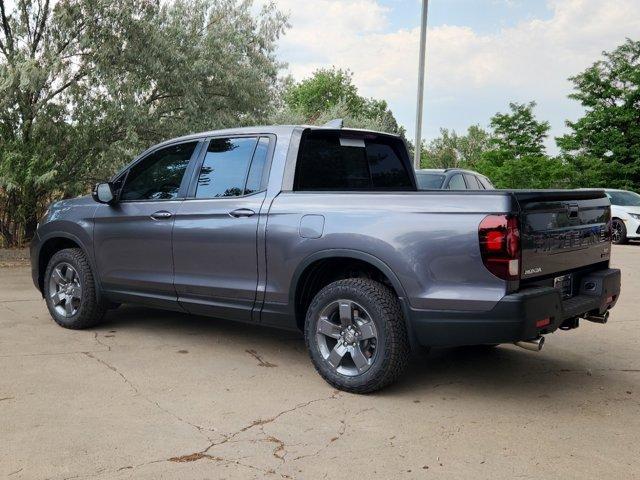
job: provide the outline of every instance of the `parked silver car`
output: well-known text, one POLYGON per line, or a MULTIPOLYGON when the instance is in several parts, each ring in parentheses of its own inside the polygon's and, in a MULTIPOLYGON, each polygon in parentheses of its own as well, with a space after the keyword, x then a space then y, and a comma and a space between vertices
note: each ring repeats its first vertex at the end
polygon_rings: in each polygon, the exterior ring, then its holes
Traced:
POLYGON ((446 169, 420 169, 415 171, 418 188, 421 190, 437 190, 441 189, 460 190, 493 190, 494 186, 487 177, 474 171, 455 168, 450 168, 446 169))

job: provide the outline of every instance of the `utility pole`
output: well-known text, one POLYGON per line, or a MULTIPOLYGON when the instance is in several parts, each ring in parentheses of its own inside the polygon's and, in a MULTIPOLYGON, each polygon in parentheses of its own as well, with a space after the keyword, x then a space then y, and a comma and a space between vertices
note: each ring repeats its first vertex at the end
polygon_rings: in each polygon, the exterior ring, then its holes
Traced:
POLYGON ((422 117, 423 109, 424 78, 425 72, 426 31, 427 27, 428 0, 422 0, 421 26, 420 35, 419 60, 418 83, 415 132, 414 165, 416 169, 420 168, 421 144, 422 117))

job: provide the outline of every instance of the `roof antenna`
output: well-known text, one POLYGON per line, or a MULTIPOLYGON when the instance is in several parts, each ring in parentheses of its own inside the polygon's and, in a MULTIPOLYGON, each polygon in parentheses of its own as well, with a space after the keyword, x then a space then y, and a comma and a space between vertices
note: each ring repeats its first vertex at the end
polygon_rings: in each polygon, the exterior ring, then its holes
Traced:
POLYGON ((333 119, 329 121, 322 125, 323 128, 331 128, 342 129, 343 127, 343 119, 333 119))

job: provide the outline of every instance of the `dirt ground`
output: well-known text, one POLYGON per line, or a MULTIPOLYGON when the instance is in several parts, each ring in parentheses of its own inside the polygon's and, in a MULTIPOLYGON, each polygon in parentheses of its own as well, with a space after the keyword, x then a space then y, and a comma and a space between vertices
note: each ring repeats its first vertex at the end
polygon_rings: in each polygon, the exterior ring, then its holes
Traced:
POLYGON ((544 350, 537 354, 507 344, 494 349, 470 348, 434 350, 426 360, 415 360, 403 381, 377 394, 362 397, 332 390, 313 370, 300 335, 234 323, 134 307, 124 307, 109 313, 103 326, 87 331, 67 331, 54 324, 31 282, 27 265, 14 259, 0 270, 0 479, 239 479, 260 478, 511 479, 515 478, 602 479, 640 479, 640 324, 636 313, 640 299, 640 244, 614 248, 614 263, 623 269, 623 293, 606 326, 584 322, 578 330, 549 334, 544 350))

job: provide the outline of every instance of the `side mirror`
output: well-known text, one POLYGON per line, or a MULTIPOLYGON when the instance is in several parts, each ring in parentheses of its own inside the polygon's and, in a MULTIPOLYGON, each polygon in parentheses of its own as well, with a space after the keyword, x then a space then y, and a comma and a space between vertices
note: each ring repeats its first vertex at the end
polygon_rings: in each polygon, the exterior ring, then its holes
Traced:
POLYGON ((111 204, 115 202, 115 196, 112 189, 111 183, 100 183, 96 184, 92 192, 92 196, 95 201, 101 203, 107 204, 111 204))

